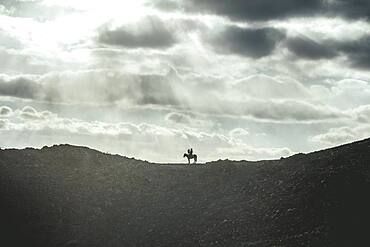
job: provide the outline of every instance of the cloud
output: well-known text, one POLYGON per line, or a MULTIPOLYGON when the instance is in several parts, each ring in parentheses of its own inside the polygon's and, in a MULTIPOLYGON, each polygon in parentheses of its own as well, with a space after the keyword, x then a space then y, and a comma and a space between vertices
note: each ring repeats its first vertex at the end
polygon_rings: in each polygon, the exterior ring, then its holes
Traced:
POLYGON ((19 116, 20 117, 24 119, 33 120, 44 120, 52 118, 57 116, 49 111, 44 111, 40 112, 38 111, 34 108, 30 106, 25 106, 25 107, 17 112, 19 116))
POLYGON ((27 18, 31 18, 42 22, 54 20, 58 17, 62 16, 76 12, 76 10, 72 8, 65 8, 60 6, 49 4, 44 4, 43 1, 37 0, 0 0, 0 6, 3 11, 0 11, 4 14, 15 17, 27 18))
POLYGON ((356 117, 356 121, 358 121, 360 123, 369 123, 370 125, 370 105, 363 105, 353 110, 353 114, 354 113, 356 117))
POLYGON ((313 121, 346 118, 346 115, 335 109, 324 105, 314 105, 306 102, 293 100, 286 100, 282 101, 257 101, 245 102, 248 104, 243 110, 245 115, 250 115, 256 118, 262 119, 279 120, 313 121))
POLYGON ((152 49, 168 48, 172 46, 177 42, 173 32, 169 29, 163 21, 157 17, 153 16, 149 16, 132 26, 128 25, 112 29, 105 27, 100 31, 98 37, 98 41, 103 44, 121 46, 127 48, 154 48, 152 49))
POLYGON ((294 80, 287 78, 275 78, 261 74, 253 75, 236 81, 231 88, 233 91, 234 97, 238 97, 245 98, 246 95, 256 98, 261 99, 306 99, 311 97, 309 90, 300 83, 294 80))
POLYGON ((27 99, 39 100, 57 103, 72 103, 109 104, 124 103, 130 105, 178 105, 178 100, 176 94, 180 85, 179 78, 174 73, 162 74, 123 74, 113 70, 91 70, 87 71, 51 73, 41 76, 22 76, 18 77, 0 76, 0 96, 9 96, 27 99))
POLYGON ((328 145, 337 145, 341 144, 355 140, 355 132, 349 127, 342 127, 340 128, 334 128, 330 129, 327 133, 321 134, 315 136, 311 139, 312 141, 322 143, 328 145))
POLYGON ((326 146, 334 146, 344 144, 350 142, 367 138, 370 136, 370 124, 365 124, 361 125, 356 126, 358 127, 353 127, 345 126, 337 128, 331 128, 328 132, 314 136, 310 139, 311 141, 315 142, 320 143, 326 146))
POLYGON ((348 40, 328 39, 318 42, 306 37, 296 37, 290 38, 285 42, 289 50, 299 57, 302 58, 314 60, 323 59, 330 59, 335 57, 341 54, 345 56, 348 60, 351 66, 355 68, 364 69, 370 68, 370 35, 364 35, 359 38, 348 40))
POLYGON ((369 19, 370 17, 370 2, 366 0, 336 0, 328 2, 330 3, 328 7, 328 12, 333 15, 339 15, 352 19, 362 18, 369 19))
MULTIPOLYGON (((36 74, 40 74, 49 72, 51 67, 51 62, 49 58, 43 57, 38 54, 33 54, 29 53, 29 55, 26 50, 6 49, 0 47, 0 72, 11 74, 20 74, 25 73, 36 74)), ((13 46, 18 46, 15 42, 13 46)), ((7 45, 10 46, 10 44, 7 45)))
POLYGON ((10 11, 3 5, 4 4, 0 2, 0 14, 2 15, 6 15, 10 14, 10 11))
POLYGON ((319 100, 327 104, 335 106, 340 109, 352 111, 352 109, 361 106, 370 104, 370 85, 367 81, 363 80, 349 79, 344 79, 336 82, 332 84, 329 91, 324 92, 324 93, 319 100))
POLYGON ((338 55, 334 48, 329 45, 331 44, 321 44, 313 40, 306 37, 294 37, 296 38, 291 38, 287 40, 287 45, 288 49, 296 55, 301 58, 312 59, 312 60, 323 59, 329 59, 333 58, 338 55))
POLYGON ((352 66, 357 68, 368 69, 370 68, 370 36, 364 36, 361 38, 356 40, 350 41, 337 41, 336 44, 337 49, 347 55, 352 66))
POLYGON ((160 75, 143 75, 139 77, 135 84, 131 85, 131 93, 138 96, 137 99, 137 103, 145 105, 147 104, 162 105, 178 105, 179 103, 177 98, 175 94, 175 82, 170 79, 178 80, 178 78, 171 77, 170 73, 169 75, 170 78, 160 75))
POLYGON ((320 10, 322 6, 322 0, 316 0, 307 1, 303 0, 284 0, 278 1, 270 0, 248 1, 243 0, 225 1, 201 0, 189 0, 183 1, 163 0, 159 0, 153 5, 164 10, 172 9, 176 8, 185 10, 185 11, 202 13, 213 14, 224 16, 234 20, 263 21, 298 16, 305 16, 317 14, 320 10))
POLYGON ((191 117, 185 114, 174 112, 172 112, 168 114, 165 117, 166 120, 174 123, 189 124, 191 123, 191 117))
MULTIPOLYGON (((275 79, 264 75, 253 76, 233 83, 224 87, 217 87, 213 90, 207 89, 213 86, 203 87, 197 82, 184 80, 175 72, 171 70, 165 74, 123 74, 114 70, 95 70, 74 72, 52 73, 42 76, 35 76, 26 78, 10 77, 0 84, 0 95, 57 103, 75 104, 111 105, 127 107, 138 106, 136 107, 153 106, 183 113, 190 112, 200 115, 205 115, 232 117, 242 117, 265 121, 290 122, 330 121, 336 119, 348 118, 348 114, 325 104, 311 103, 312 97, 310 91, 294 80, 285 79, 275 79)), ((183 115, 173 114, 168 116, 167 120, 178 123, 188 121, 195 125, 207 124, 204 119, 192 119, 183 115)))
POLYGON ((220 115, 224 115, 232 117, 239 117, 250 118, 258 121, 277 122, 305 122, 328 121, 350 118, 350 115, 347 114, 327 105, 319 104, 313 105, 315 104, 309 102, 291 99, 283 100, 253 99, 237 100, 219 99, 215 100, 209 99, 208 104, 199 106, 202 112, 206 112, 209 114, 220 115))
POLYGON ((218 52, 224 54, 232 54, 254 58, 261 58, 270 55, 274 50, 276 46, 285 36, 284 32, 278 29, 272 28, 262 28, 258 29, 248 28, 242 28, 235 26, 228 26, 225 30, 218 34, 207 39, 207 40, 214 48, 218 52))
POLYGON ((286 157, 294 154, 294 152, 288 148, 254 148, 250 146, 243 144, 239 144, 230 148, 220 148, 219 147, 218 152, 222 153, 226 153, 233 157, 235 157, 238 159, 248 159, 248 157, 265 157, 262 159, 274 159, 284 157, 286 157))
POLYGON ((41 85, 36 82, 26 78, 22 77, 18 77, 8 78, 4 76, 0 76, 0 95, 9 96, 28 99, 36 99, 38 98, 40 93, 41 93, 41 85))
POLYGON ((2 117, 6 117, 10 116, 13 112, 13 111, 10 107, 6 106, 0 106, 0 118, 2 117))
POLYGON ((278 1, 270 0, 248 1, 243 0, 225 1, 201 0, 156 0, 152 5, 157 8, 167 11, 179 10, 182 11, 207 14, 212 14, 226 17, 232 20, 241 21, 266 21, 298 17, 319 16, 335 17, 340 16, 345 18, 354 19, 364 18, 369 20, 370 3, 366 0, 313 0, 309 1, 301 0, 284 0, 278 1))
POLYGON ((333 146, 343 144, 349 142, 366 138, 370 137, 370 105, 363 105, 356 108, 347 111, 353 115, 353 119, 344 126, 333 128, 331 128, 326 132, 311 137, 311 141, 325 145, 333 146))
POLYGON ((167 11, 172 11, 180 9, 182 5, 180 1, 176 0, 155 0, 148 3, 149 6, 153 6, 156 8, 167 11))
POLYGON ((229 135, 233 138, 237 139, 244 136, 248 136, 250 134, 248 130, 243 128, 236 128, 232 130, 229 133, 229 135))
POLYGON ((19 115, 24 118, 31 119, 37 119, 41 118, 38 116, 40 116, 36 110, 36 109, 30 106, 26 106, 21 110, 19 115))
POLYGON ((218 127, 219 125, 216 121, 212 121, 203 116, 202 117, 194 114, 194 113, 173 112, 169 113, 165 115, 165 120, 171 124, 181 125, 182 126, 186 128, 193 127, 203 129, 208 129, 218 127))
POLYGON ((21 41, 9 33, 8 33, 0 28, 0 47, 11 49, 18 49, 23 48, 23 45, 21 41))
POLYGON ((2 130, 6 130, 7 129, 7 125, 9 121, 10 120, 4 119, 0 119, 0 132, 2 130))

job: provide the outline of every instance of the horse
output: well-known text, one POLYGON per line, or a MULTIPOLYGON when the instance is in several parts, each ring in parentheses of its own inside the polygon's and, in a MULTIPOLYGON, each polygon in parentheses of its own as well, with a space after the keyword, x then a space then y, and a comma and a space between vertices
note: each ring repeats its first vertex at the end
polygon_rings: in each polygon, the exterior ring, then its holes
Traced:
POLYGON ((198 162, 197 161, 197 155, 195 154, 190 154, 184 153, 183 157, 186 157, 188 160, 188 164, 190 164, 190 160, 193 159, 194 159, 194 163, 198 162))

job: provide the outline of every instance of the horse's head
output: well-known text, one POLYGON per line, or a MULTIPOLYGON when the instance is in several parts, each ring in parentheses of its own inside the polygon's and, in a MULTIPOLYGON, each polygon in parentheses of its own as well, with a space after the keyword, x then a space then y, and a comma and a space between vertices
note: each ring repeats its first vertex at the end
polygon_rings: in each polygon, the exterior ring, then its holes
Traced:
POLYGON ((187 157, 187 154, 185 153, 184 152, 183 157, 187 157))

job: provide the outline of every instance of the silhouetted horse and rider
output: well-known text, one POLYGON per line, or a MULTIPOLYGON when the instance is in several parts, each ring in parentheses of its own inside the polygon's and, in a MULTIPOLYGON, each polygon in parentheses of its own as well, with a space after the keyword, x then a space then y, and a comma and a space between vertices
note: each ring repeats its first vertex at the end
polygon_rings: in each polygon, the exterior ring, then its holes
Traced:
POLYGON ((193 159, 194 159, 194 163, 198 162, 197 161, 197 155, 195 154, 193 154, 193 149, 191 148, 187 150, 187 153, 184 153, 183 157, 186 157, 188 160, 188 164, 190 164, 190 160, 193 159))

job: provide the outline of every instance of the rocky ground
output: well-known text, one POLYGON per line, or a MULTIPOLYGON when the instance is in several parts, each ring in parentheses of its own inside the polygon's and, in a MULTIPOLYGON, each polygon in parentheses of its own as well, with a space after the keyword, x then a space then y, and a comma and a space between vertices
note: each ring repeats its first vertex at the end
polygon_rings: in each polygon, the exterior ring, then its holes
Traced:
POLYGON ((370 139, 309 154, 299 154, 280 160, 254 162, 242 161, 219 161, 196 165, 185 165, 155 164, 115 155, 105 154, 88 148, 65 145, 46 147, 41 149, 7 150, 0 151, 0 230, 4 246, 86 246, 90 247, 137 246, 370 246, 370 158, 370 139))

